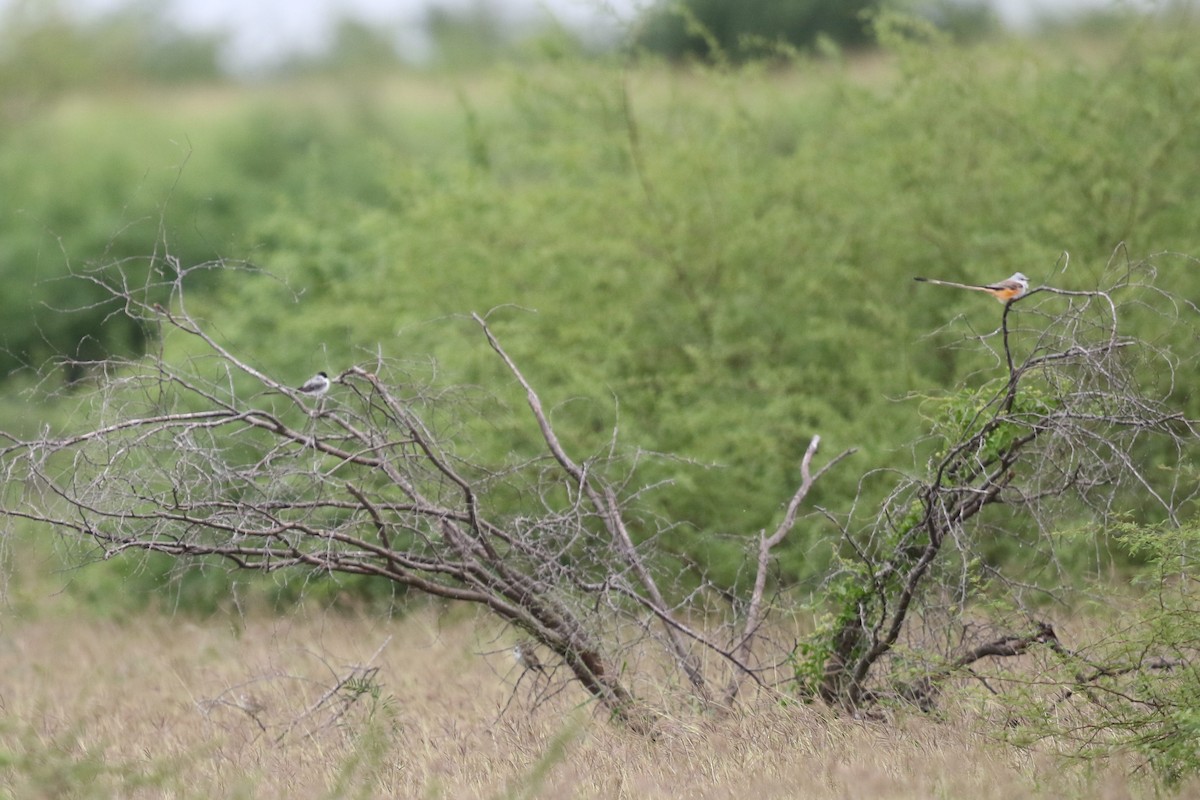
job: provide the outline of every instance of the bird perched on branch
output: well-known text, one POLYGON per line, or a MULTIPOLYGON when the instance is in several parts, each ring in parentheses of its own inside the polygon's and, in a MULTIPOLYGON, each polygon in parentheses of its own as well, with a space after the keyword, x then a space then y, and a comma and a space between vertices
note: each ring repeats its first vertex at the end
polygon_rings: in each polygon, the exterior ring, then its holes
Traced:
POLYGON ((523 642, 516 643, 511 651, 515 661, 525 670, 545 673, 545 670, 540 661, 534 652, 531 645, 523 642))
POLYGON ((915 281, 923 282, 963 289, 987 292, 1003 303, 1008 303, 1026 294, 1029 288, 1029 282, 1026 276, 1018 272, 1009 278, 994 284, 982 285, 964 284, 921 277, 914 277, 915 281))
POLYGON ((329 390, 331 383, 326 372, 320 371, 297 389, 298 392, 313 397, 322 397, 329 390))

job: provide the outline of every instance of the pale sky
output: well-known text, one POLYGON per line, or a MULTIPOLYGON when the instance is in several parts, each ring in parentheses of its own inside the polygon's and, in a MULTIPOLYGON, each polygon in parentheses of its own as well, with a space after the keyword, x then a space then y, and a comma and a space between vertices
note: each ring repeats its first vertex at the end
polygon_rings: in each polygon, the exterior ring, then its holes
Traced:
MULTIPOLYGON (((327 41, 333 21, 346 16, 395 28, 405 48, 419 51, 422 13, 430 6, 466 8, 480 0, 161 0, 184 30, 205 31, 227 31, 230 35, 230 63, 243 68, 269 64, 294 51, 319 51, 327 41)), ((602 35, 615 30, 653 0, 481 0, 516 20, 533 19, 548 13, 573 28, 602 35)), ((1080 9, 1130 4, 1121 0, 992 0, 991 4, 1005 23, 1018 28, 1046 12, 1056 14, 1080 9)), ((130 4, 131 0, 68 0, 68 5, 94 13, 130 4)), ((1156 0, 1130 0, 1137 6, 1153 5, 1156 0)), ((0 0, 1 7, 12 0, 0 0)))

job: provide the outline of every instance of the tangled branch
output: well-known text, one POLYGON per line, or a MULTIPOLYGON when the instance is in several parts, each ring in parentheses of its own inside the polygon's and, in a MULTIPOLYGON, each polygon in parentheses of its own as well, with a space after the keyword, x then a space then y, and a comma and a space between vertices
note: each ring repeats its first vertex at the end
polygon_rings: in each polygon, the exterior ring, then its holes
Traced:
MULTIPOLYGON (((824 672, 816 690, 825 701, 854 710, 890 693, 882 667, 905 635, 918 647, 914 621, 934 613, 937 602, 950 620, 961 614, 984 574, 1021 592, 1032 587, 998 566, 988 564, 981 547, 986 532, 1013 535, 1004 525, 1047 532, 1063 521, 1065 508, 1076 518, 1103 522, 1135 503, 1177 525, 1179 509, 1196 495, 1181 469, 1151 471, 1169 459, 1179 464, 1196 438, 1197 424, 1181 411, 1175 378, 1182 356, 1127 332, 1126 318, 1152 314, 1171 325, 1190 323, 1190 309, 1154 286, 1152 266, 1143 263, 1113 270, 1104 286, 1086 292, 1042 286, 1005 305, 999 330, 977 340, 1002 371, 938 400, 933 452, 924 470, 903 478, 877 517, 858 531, 843 529, 848 557, 837 580, 846 603, 835 611, 836 623, 823 633, 824 672), (984 522, 985 510, 1004 506, 1003 524, 984 522)), ((1009 647, 1023 653, 1029 637, 1011 637, 977 646, 989 651, 1009 647)), ((944 651, 932 661, 955 664, 955 655, 944 651)), ((926 686, 940 681, 940 671, 925 676, 926 686)), ((927 690, 901 695, 929 697, 927 690)))
MULTIPOLYGON (((90 274, 136 319, 201 346, 209 358, 174 363, 161 352, 139 361, 107 362, 87 429, 26 439, 9 435, 0 453, 8 485, 24 487, 19 497, 5 497, 3 515, 45 524, 100 544, 107 558, 128 551, 151 551, 183 559, 220 558, 236 569, 364 576, 434 596, 476 604, 549 649, 558 667, 614 716, 639 730, 652 730, 655 713, 636 697, 618 656, 636 644, 660 645, 704 705, 714 703, 701 654, 712 651, 726 672, 758 679, 748 661, 752 641, 763 620, 762 596, 770 550, 794 524, 798 507, 813 484, 837 459, 813 472, 816 438, 803 460, 803 481, 778 532, 760 545, 754 595, 739 643, 720 640, 692 615, 688 597, 672 598, 659 584, 655 538, 662 524, 630 516, 630 507, 645 488, 636 482, 640 453, 624 454, 616 448, 583 460, 572 456, 545 412, 539 394, 480 314, 471 318, 525 395, 541 456, 480 465, 460 455, 469 427, 454 416, 456 394, 395 377, 385 358, 331 374, 331 391, 316 404, 217 341, 189 311, 184 285, 188 271, 172 263, 172 278, 163 285, 130 288, 119 272, 90 274)), ((732 679, 724 703, 733 702, 738 680, 732 679)))

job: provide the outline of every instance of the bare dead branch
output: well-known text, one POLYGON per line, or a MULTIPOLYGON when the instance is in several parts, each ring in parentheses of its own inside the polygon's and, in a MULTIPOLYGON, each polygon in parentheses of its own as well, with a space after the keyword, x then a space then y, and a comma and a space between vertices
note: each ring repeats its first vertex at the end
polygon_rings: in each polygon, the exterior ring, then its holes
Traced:
POLYGON ((620 504, 612 488, 607 485, 597 489, 589 479, 589 474, 569 457, 561 445, 544 411, 539 397, 515 363, 501 346, 482 317, 475 313, 471 316, 483 330, 493 350, 498 354, 525 391, 528 403, 541 431, 542 436, 555 459, 575 480, 580 491, 587 496, 616 544, 620 554, 637 576, 657 616, 666 622, 665 629, 678 663, 702 698, 708 700, 707 686, 697 659, 688 649, 678 630, 679 624, 674 620, 667 603, 650 572, 639 555, 621 513, 620 504))
MULTIPOLYGON (((813 459, 820 445, 820 435, 814 435, 801 461, 801 483, 788 504, 783 518, 775 530, 769 537, 760 531, 755 578, 741 640, 733 651, 739 663, 744 664, 749 662, 755 636, 764 620, 763 601, 771 550, 779 544, 793 528, 799 508, 808 495, 816 480, 827 470, 856 451, 852 449, 845 451, 834 458, 814 475, 811 469, 813 459)), ((731 706, 736 697, 746 671, 738 671, 732 675, 725 691, 722 705, 731 706)))

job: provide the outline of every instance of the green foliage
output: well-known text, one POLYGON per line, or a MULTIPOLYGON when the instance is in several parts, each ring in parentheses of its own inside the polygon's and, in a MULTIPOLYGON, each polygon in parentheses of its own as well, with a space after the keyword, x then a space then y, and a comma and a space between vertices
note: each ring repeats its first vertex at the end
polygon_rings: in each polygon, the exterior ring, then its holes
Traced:
MULTIPOLYGON (((32 292, 58 290, 65 261, 77 266, 147 254, 163 244, 184 262, 246 255, 273 277, 241 271, 192 298, 194 312, 217 323, 222 340, 271 374, 294 381, 370 359, 377 348, 449 383, 476 384, 494 395, 463 425, 471 456, 495 463, 538 452, 536 430, 522 411, 523 400, 463 313, 493 309, 494 328, 546 399, 562 438, 579 458, 608 447, 614 428, 623 442, 693 460, 646 463, 641 478, 672 483, 648 496, 642 529, 726 585, 741 581, 741 536, 772 525, 799 478, 796 466, 811 435, 821 433, 827 456, 855 445, 861 454, 821 479, 809 502, 832 509, 846 509, 867 469, 922 464, 928 453, 905 450, 920 425, 916 407, 896 399, 955 386, 989 387, 1000 370, 976 349, 943 346, 999 324, 999 306, 975 295, 911 282, 915 274, 979 282, 1020 270, 1068 288, 1090 288, 1122 240, 1131 254, 1200 251, 1188 200, 1196 191, 1189 132, 1197 114, 1200 63, 1188 27, 1166 30, 1147 25, 1085 60, 1009 42, 962 48, 924 24, 885 14, 875 24, 890 61, 885 76, 797 61, 785 72, 748 67, 673 73, 573 60, 560 51, 511 75, 506 86, 469 82, 422 105, 357 90, 338 100, 301 88, 236 102, 207 100, 201 108, 101 103, 61 109, 0 141, 0 179, 23 210, 0 217, 8 368, 96 340, 104 351, 136 349, 144 332, 100 327, 106 306, 81 319, 38 309, 32 292), (1071 270, 1053 270, 1063 250, 1071 251, 1071 270), (657 534, 656 517, 682 523, 657 534)), ((783 578, 813 585, 832 559, 822 524, 801 524, 779 554, 783 578)), ((1200 292, 1200 274, 1160 258, 1163 285, 1185 297, 1200 292)), ((889 487, 868 480, 862 505, 869 508, 889 487)), ((86 295, 50 298, 56 307, 86 303, 86 295)))
POLYGON ((7 322, 0 338, 0 376, 24 366, 41 367, 51 356, 90 359, 143 352, 148 332, 119 313, 101 289, 79 276, 116 262, 136 283, 164 265, 159 260, 167 252, 185 266, 250 253, 253 243, 245 234, 282 197, 301 192, 339 192, 372 200, 371 182, 377 182, 371 148, 358 145, 382 124, 377 117, 358 108, 353 97, 344 122, 313 111, 247 97, 230 117, 213 124, 206 109, 185 109, 186 113, 160 115, 124 102, 85 102, 79 107, 64 107, 0 139, 0 179, 16 202, 0 208, 0 312, 7 322), (314 164, 328 164, 330 152, 343 153, 336 168, 315 171, 314 164))
POLYGON ((87 20, 71 14, 67 3, 57 0, 16 0, 0 8, 0 116, 12 116, 26 106, 39 105, 64 92, 85 87, 122 86, 130 83, 175 84, 215 80, 219 75, 218 55, 222 40, 215 36, 186 36, 169 26, 163 5, 139 3, 87 20))
MULTIPOLYGON (((826 610, 822 612, 814 629, 809 635, 798 641, 789 658, 797 694, 806 701, 817 697, 826 676, 826 668, 838 645, 838 634, 874 604, 869 569, 863 562, 839 562, 837 574, 828 582, 822 595, 821 608, 826 610)), ((849 646, 837 656, 842 663, 851 663, 861 655, 866 642, 860 640, 845 643, 849 646)), ((894 582, 895 575, 889 579, 894 582)))
POLYGON ((639 46, 673 60, 694 57, 720 61, 730 58, 739 61, 759 55, 763 44, 784 43, 793 47, 804 47, 816 44, 821 36, 843 45, 861 46, 867 43, 869 35, 865 22, 866 13, 881 6, 879 0, 747 0, 733 4, 724 0, 661 0, 645 12, 637 42, 639 46))
POLYGON ((835 629, 832 625, 822 625, 818 630, 808 637, 799 641, 789 655, 789 662, 798 696, 807 701, 812 701, 817 697, 824 677, 824 668, 832 653, 831 636, 835 629))
POLYGON ((930 20, 938 29, 946 32, 958 42, 976 42, 997 34, 1001 24, 990 0, 931 0, 916 4, 916 11, 922 16, 930 20))
POLYGON ((999 377, 984 382, 980 385, 926 398, 922 411, 929 417, 935 444, 934 459, 941 461, 951 449, 982 436, 972 451, 979 462, 989 462, 1010 449, 1017 439, 1028 434, 1030 424, 1054 412, 1061 404, 1032 377, 1025 379, 1005 413, 993 418, 1005 398, 1008 385, 1008 377, 999 377))
POLYGON ((425 14, 424 26, 434 46, 436 65, 442 68, 473 69, 491 65, 498 61, 508 48, 508 37, 496 6, 482 0, 477 0, 463 10, 436 4, 429 7, 425 14))

